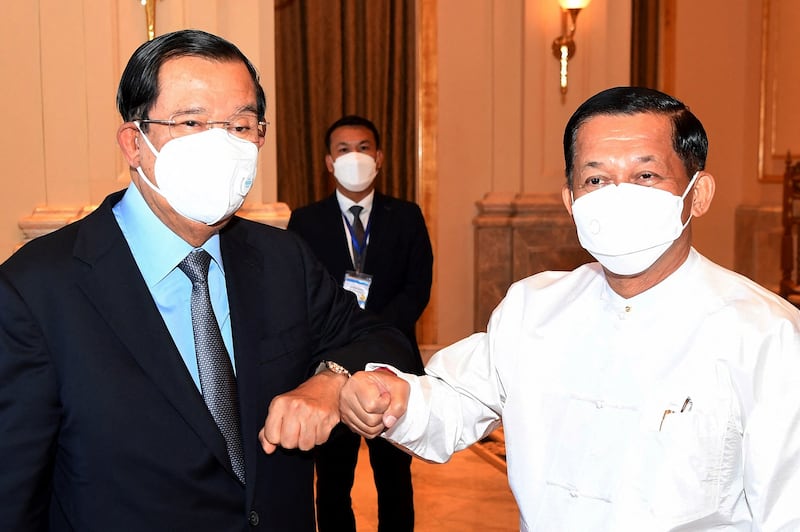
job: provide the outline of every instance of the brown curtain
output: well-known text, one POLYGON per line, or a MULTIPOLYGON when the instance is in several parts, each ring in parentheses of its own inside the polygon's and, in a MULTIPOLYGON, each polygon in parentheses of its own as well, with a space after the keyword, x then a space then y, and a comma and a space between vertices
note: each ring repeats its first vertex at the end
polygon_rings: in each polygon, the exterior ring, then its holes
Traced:
POLYGON ((276 115, 278 200, 287 203, 292 209, 323 198, 333 190, 333 182, 323 162, 327 149, 324 142, 325 131, 332 122, 346 114, 359 114, 373 121, 380 132, 385 161, 376 186, 382 192, 413 201, 415 197, 416 167, 415 52, 415 2, 408 0, 275 0, 276 65, 276 115))
POLYGON ((631 66, 630 75, 631 85, 659 89, 659 60, 660 0, 632 0, 631 56, 631 66))

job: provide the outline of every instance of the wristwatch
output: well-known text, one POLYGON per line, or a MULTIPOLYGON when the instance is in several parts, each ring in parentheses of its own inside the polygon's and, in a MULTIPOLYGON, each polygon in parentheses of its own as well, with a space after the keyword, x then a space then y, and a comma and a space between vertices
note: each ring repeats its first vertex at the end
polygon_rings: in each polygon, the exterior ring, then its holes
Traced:
POLYGON ((333 361, 323 361, 318 368, 317 372, 327 369, 335 374, 339 374, 344 375, 349 378, 351 374, 346 368, 339 364, 333 361))

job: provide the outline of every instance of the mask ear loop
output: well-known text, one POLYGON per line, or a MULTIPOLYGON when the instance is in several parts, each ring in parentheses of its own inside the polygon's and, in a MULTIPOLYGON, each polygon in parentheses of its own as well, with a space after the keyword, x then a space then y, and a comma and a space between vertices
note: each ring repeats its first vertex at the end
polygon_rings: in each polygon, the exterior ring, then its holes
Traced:
POLYGON ((154 147, 150 141, 148 137, 143 131, 140 126, 140 122, 138 121, 134 121, 134 123, 144 139, 148 147, 153 154, 157 157, 159 156, 159 152, 154 147))
MULTIPOLYGON (((151 189, 166 199, 163 193, 145 174, 140 165, 136 169, 138 174, 151 189)), ((159 156, 159 153, 154 147, 147 136, 142 130, 138 121, 134 122, 141 134, 151 152, 157 157, 159 156)))
MULTIPOLYGON (((699 175, 699 171, 696 171, 683 194, 682 194, 680 203, 682 207, 684 201, 689 192, 694 185, 699 175)), ((693 214, 690 209, 690 215, 682 226, 682 232, 687 227, 693 216, 693 214)))

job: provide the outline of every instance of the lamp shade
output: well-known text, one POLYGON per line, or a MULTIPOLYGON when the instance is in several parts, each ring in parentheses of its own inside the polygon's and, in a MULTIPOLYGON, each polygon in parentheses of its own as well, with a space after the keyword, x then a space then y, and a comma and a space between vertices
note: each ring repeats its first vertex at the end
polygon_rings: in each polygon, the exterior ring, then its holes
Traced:
POLYGON ((589 4, 590 0, 559 0, 559 3, 562 9, 583 9, 589 4))

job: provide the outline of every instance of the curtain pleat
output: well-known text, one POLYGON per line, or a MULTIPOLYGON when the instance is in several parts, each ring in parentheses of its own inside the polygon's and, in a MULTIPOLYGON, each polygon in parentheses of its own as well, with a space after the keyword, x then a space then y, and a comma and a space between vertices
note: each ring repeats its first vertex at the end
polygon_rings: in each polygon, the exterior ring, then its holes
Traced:
POLYGON ((324 142, 325 131, 332 122, 347 114, 358 114, 372 120, 380 131, 385 160, 377 185, 378 191, 415 201, 416 159, 415 1, 406 0, 282 0, 276 3, 275 19, 276 51, 276 113, 278 200, 286 203, 293 209, 323 198, 333 190, 333 181, 326 169, 324 159, 327 149, 324 142))

